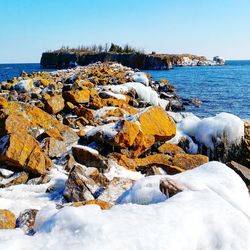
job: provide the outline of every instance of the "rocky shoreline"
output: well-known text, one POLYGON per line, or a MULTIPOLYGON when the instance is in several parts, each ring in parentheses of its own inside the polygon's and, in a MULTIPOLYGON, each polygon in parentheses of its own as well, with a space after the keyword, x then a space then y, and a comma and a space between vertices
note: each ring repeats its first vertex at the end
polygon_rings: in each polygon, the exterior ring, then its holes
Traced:
MULTIPOLYGON (((26 242, 32 241, 35 245, 44 235, 50 237, 50 233, 59 238, 55 244, 65 244, 65 239, 61 241, 57 231, 68 230, 72 227, 71 221, 78 225, 75 230, 82 232, 81 225, 88 225, 90 229, 101 231, 99 241, 104 243, 104 250, 107 245, 105 231, 97 220, 94 226, 85 218, 99 218, 101 223, 111 229, 115 225, 118 231, 123 227, 118 224, 108 224, 117 217, 123 218, 121 211, 130 215, 133 220, 147 214, 146 210, 140 211, 135 209, 149 209, 153 206, 163 213, 160 203, 168 210, 168 199, 179 199, 182 208, 189 205, 185 201, 187 196, 192 192, 200 193, 208 204, 215 202, 218 195, 224 197, 238 190, 242 200, 228 198, 227 202, 235 205, 229 208, 232 213, 237 213, 238 209, 243 210, 242 201, 250 198, 246 185, 250 188, 250 128, 249 121, 243 121, 232 114, 222 113, 212 117, 200 119, 193 114, 184 112, 181 100, 175 93, 175 87, 165 79, 156 82, 147 74, 116 63, 96 63, 79 67, 51 72, 35 72, 31 74, 22 73, 19 77, 0 83, 0 124, 1 128, 0 149, 0 229, 13 229, 13 235, 4 233, 3 240, 5 243, 13 237, 23 237, 26 242), (108 211, 109 219, 105 220, 98 208, 108 211), (84 219, 77 213, 86 213, 84 219), (219 161, 227 164, 217 163, 208 161, 219 161), (217 196, 209 196, 213 194, 214 189, 217 196), (147 206, 140 208, 138 204, 147 206)), ((247 225, 250 221, 241 214, 238 219, 247 225)), ((129 246, 129 242, 119 241, 119 246, 129 246)), ((220 211, 224 211, 222 205, 218 202, 220 211)), ((191 206, 196 217, 198 212, 191 206)), ((177 216, 176 221, 184 219, 177 216)), ((201 198, 193 201, 199 203, 201 198)), ((86 238, 84 244, 90 239, 86 238)))
POLYGON ((188 54, 153 54, 131 53, 120 53, 102 52, 98 53, 94 52, 69 52, 65 51, 61 52, 56 51, 54 52, 43 52, 41 59, 40 64, 42 68, 54 68, 59 69, 73 67, 77 65, 85 66, 91 63, 100 62, 109 62, 107 61, 117 62, 129 67, 147 70, 155 70, 172 69, 173 67, 188 66, 209 66, 224 65, 225 61, 222 57, 216 56, 212 60, 208 60, 205 56, 199 56, 188 54))

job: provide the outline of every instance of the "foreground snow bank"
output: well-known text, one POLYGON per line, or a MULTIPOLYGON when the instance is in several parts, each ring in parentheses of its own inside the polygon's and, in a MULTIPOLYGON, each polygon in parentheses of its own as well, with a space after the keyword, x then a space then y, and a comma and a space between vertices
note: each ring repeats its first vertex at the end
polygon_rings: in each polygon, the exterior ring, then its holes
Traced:
POLYGON ((103 211, 93 204, 81 207, 66 207, 58 211, 45 207, 38 215, 36 222, 37 233, 33 236, 24 236, 20 230, 0 231, 0 249, 175 249, 250 249, 250 201, 248 192, 245 185, 237 174, 223 164, 216 162, 211 162, 198 168, 173 176, 168 176, 184 186, 184 191, 168 199, 159 192, 159 180, 165 176, 151 176, 137 181, 133 187, 120 198, 120 203, 126 204, 115 206, 109 210, 103 211), (146 206, 137 204, 150 204, 146 206))

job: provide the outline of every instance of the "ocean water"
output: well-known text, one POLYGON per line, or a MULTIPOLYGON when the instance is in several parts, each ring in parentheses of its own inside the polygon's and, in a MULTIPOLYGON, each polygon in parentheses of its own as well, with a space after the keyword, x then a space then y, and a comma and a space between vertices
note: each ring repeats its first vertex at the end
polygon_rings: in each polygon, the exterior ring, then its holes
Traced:
POLYGON ((199 98, 203 103, 200 107, 186 106, 186 111, 192 112, 200 117, 212 116, 221 112, 228 112, 236 115, 244 119, 250 119, 250 104, 249 100, 250 96, 250 60, 248 61, 232 60, 234 61, 226 61, 225 66, 190 67, 180 67, 167 71, 146 71, 155 79, 159 79, 164 78, 169 80, 177 89, 177 93, 180 97, 190 99, 195 98, 199 98))
MULTIPOLYGON (((199 107, 189 106, 185 106, 186 111, 192 112, 200 117, 212 116, 221 112, 228 112, 236 115, 244 119, 250 119, 250 105, 249 101, 250 95, 250 61, 227 61, 224 66, 191 67, 178 67, 173 70, 166 70, 146 71, 155 79, 160 79, 164 78, 169 80, 177 89, 177 94, 181 97, 186 99, 199 98, 204 103, 199 107)), ((14 76, 18 76, 23 70, 29 73, 33 71, 41 71, 39 64, 0 64, 0 81, 13 78, 14 76)), ((46 71, 51 71, 50 69, 46 69, 46 71)))

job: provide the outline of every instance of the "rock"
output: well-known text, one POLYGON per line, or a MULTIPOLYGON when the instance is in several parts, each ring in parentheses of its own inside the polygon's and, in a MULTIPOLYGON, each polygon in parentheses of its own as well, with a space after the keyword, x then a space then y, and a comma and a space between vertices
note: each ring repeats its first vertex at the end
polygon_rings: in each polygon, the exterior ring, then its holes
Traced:
POLYGON ((88 167, 93 167, 97 168, 101 170, 106 169, 108 169, 108 165, 107 160, 104 156, 100 155, 98 151, 86 146, 77 145, 72 147, 72 152, 75 159, 78 163, 85 165, 88 167))
POLYGON ((57 157, 58 157, 64 153, 67 149, 65 142, 57 139, 53 137, 47 137, 49 138, 45 138, 42 142, 42 148, 45 154, 52 158, 57 157))
POLYGON ((30 179, 27 183, 29 185, 36 185, 45 184, 49 182, 50 182, 51 178, 46 174, 45 175, 41 175, 40 177, 30 179))
POLYGON ((120 165, 130 170, 135 171, 139 171, 146 172, 149 168, 153 166, 160 167, 165 170, 169 174, 174 174, 179 173, 184 171, 185 170, 180 167, 177 166, 179 165, 174 165, 172 162, 172 158, 166 155, 162 154, 155 154, 142 158, 131 159, 124 155, 117 153, 113 153, 109 154, 109 157, 114 160, 120 165))
POLYGON ((65 185, 64 196, 67 201, 74 202, 82 201, 93 200, 99 196, 101 191, 103 191, 104 187, 99 184, 101 184, 106 185, 107 179, 94 168, 87 168, 83 166, 77 165, 75 165, 71 171, 65 185))
POLYGON ((8 210, 2 209, 0 209, 0 229, 14 229, 16 225, 16 218, 14 214, 8 210))
POLYGON ((167 143, 162 144, 159 148, 158 146, 158 151, 163 154, 167 154, 172 156, 178 153, 185 153, 183 149, 180 147, 174 144, 172 144, 165 142, 167 143))
POLYGON ((0 119, 1 133, 0 131, 1 136, 3 136, 7 134, 11 134, 17 132, 22 132, 27 133, 30 127, 30 123, 29 120, 22 115, 20 114, 13 114, 9 115, 5 115, 1 118, 0 119))
POLYGON ((110 183, 104 191, 98 198, 99 199, 106 202, 113 204, 115 204, 116 200, 126 191, 133 185, 134 181, 130 179, 126 178, 116 177, 114 177, 111 181, 110 183))
POLYGON ((65 91, 63 93, 63 97, 66 101, 71 102, 74 104, 81 103, 88 103, 90 100, 90 92, 87 87, 86 89, 80 90, 65 91))
POLYGON ((45 107, 44 107, 47 112, 51 114, 56 114, 63 110, 64 108, 64 100, 62 96, 60 95, 55 95, 51 97, 50 98, 45 100, 45 107))
POLYGON ((17 133, 13 134, 7 135, 0 139, 0 162, 3 162, 12 168, 15 169, 28 172, 32 175, 39 175, 44 174, 51 168, 52 164, 51 160, 41 151, 39 144, 31 135, 23 133, 17 133))
POLYGON ((83 106, 80 106, 76 108, 75 114, 79 117, 83 116, 84 117, 89 120, 93 120, 94 118, 94 111, 83 106))
POLYGON ((206 156, 202 155, 199 154, 195 155, 184 154, 178 153, 179 154, 175 154, 172 159, 172 163, 173 165, 181 168, 185 170, 191 169, 199 166, 208 162, 209 160, 210 159, 206 156))
POLYGON ((33 81, 32 79, 29 79, 25 80, 21 80, 18 84, 14 85, 14 90, 21 92, 26 92, 30 90, 32 87, 33 89, 33 81))
POLYGON ((72 203, 72 206, 77 207, 87 205, 98 205, 102 210, 106 210, 110 209, 113 205, 111 203, 107 202, 97 199, 98 200, 90 200, 82 202, 76 202, 72 203))
POLYGON ((119 127, 120 127, 119 131, 114 138, 114 142, 116 146, 123 148, 122 153, 130 157, 134 158, 139 156, 150 148, 154 143, 159 141, 168 140, 174 137, 176 132, 176 126, 174 122, 168 115, 161 107, 156 106, 154 107, 150 107, 138 114, 122 122, 119 127))
POLYGON ((0 182, 0 187, 3 188, 9 187, 14 185, 25 184, 27 181, 29 177, 28 173, 27 173, 23 171, 23 172, 14 173, 11 177, 4 179, 0 182))
POLYGON ((68 154, 67 156, 66 154, 66 159, 67 161, 64 169, 66 172, 70 172, 72 169, 77 163, 74 158, 72 154, 68 154))
POLYGON ((66 144, 69 145, 77 141, 79 138, 76 133, 76 132, 67 126, 63 125, 61 122, 54 118, 49 114, 42 110, 36 107, 32 106, 19 102, 7 102, 5 98, 0 98, 0 107, 3 114, 8 115, 21 115, 29 120, 30 124, 30 129, 40 129, 44 131, 50 130, 53 129, 58 131, 58 135, 59 133, 63 138, 66 144))
POLYGON ((228 166, 236 172, 243 180, 246 184, 248 186, 250 186, 250 169, 236 162, 232 161, 228 163, 227 162, 227 166, 228 166))
POLYGON ((244 124, 244 136, 242 145, 242 149, 241 150, 243 155, 239 160, 240 162, 249 168, 250 168, 250 121, 245 121, 244 124))
POLYGON ((36 216, 38 212, 38 210, 36 209, 27 209, 22 212, 21 212, 16 221, 16 227, 20 228, 27 234, 33 234, 33 228, 35 221, 36 216))
POLYGON ((184 190, 184 187, 178 183, 168 177, 161 180, 160 181, 160 185, 159 187, 161 192, 167 196, 167 198, 169 198, 184 190))

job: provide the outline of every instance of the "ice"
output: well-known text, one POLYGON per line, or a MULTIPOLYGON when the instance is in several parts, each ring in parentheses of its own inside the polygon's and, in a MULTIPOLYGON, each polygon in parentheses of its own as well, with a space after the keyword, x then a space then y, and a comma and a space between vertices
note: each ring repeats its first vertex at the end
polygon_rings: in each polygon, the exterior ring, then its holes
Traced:
POLYGON ((149 86, 149 81, 147 75, 143 72, 138 72, 134 73, 132 76, 131 74, 132 79, 136 82, 139 82, 145 85, 145 86, 149 86))
POLYGON ((111 91, 116 94, 126 94, 133 90, 137 93, 138 97, 148 103, 155 106, 159 105, 163 107, 165 110, 167 103, 161 100, 158 96, 157 92, 153 90, 150 86, 144 86, 142 83, 138 82, 127 82, 127 83, 119 85, 113 85, 103 86, 102 89, 111 91))
POLYGON ((190 114, 182 116, 182 118, 175 116, 175 118, 179 121, 177 124, 177 134, 170 142, 177 144, 182 137, 187 138, 191 144, 192 149, 190 149, 190 153, 194 153, 198 152, 194 149, 196 148, 192 139, 193 138, 198 142, 204 145, 213 151, 216 143, 222 141, 228 145, 233 145, 231 144, 239 145, 244 135, 244 122, 238 117, 232 114, 227 113, 223 112, 215 116, 202 119, 199 118, 194 115, 190 114))

